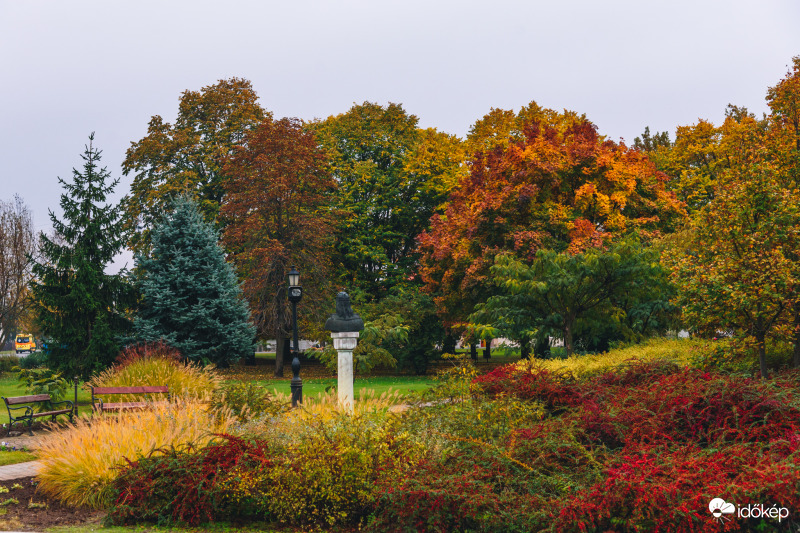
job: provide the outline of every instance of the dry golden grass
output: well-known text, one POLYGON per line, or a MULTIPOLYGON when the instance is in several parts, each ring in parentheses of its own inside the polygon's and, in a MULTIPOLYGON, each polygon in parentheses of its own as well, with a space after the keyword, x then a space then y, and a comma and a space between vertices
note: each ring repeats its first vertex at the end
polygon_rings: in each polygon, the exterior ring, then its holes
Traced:
POLYGON ((233 420, 229 413, 210 413, 204 404, 194 399, 154 405, 152 409, 110 415, 80 418, 67 429, 51 433, 45 437, 36 453, 42 464, 38 477, 40 490, 70 505, 103 508, 109 503, 108 485, 117 475, 116 469, 128 459, 133 460, 156 449, 190 443, 202 446, 213 439, 212 433, 228 432, 233 420))
MULTIPOLYGON (((314 433, 320 424, 328 424, 344 418, 381 418, 388 412, 390 407, 403 403, 407 398, 396 391, 390 390, 379 394, 371 389, 361 389, 359 399, 355 401, 353 413, 349 413, 339 403, 337 393, 333 391, 312 396, 305 396, 301 408, 284 410, 281 414, 258 417, 244 424, 235 426, 233 432, 260 437, 276 443, 287 444, 310 433, 314 433)), ((291 399, 289 395, 278 393, 275 399, 286 405, 290 404, 291 399)))
MULTIPOLYGON (((152 386, 167 385, 173 397, 208 399, 221 382, 221 378, 209 367, 202 368, 198 365, 190 363, 186 364, 177 361, 155 356, 146 356, 123 365, 115 365, 97 375, 90 380, 89 384, 96 387, 152 386)), ((129 401, 118 398, 114 401, 129 401)))
MULTIPOLYGON (((688 339, 671 340, 661 339, 652 339, 645 343, 624 348, 611 350, 602 354, 588 355, 577 355, 564 359, 536 360, 536 364, 548 370, 555 371, 568 371, 579 377, 593 375, 626 363, 631 360, 650 361, 657 359, 668 359, 682 365, 689 365, 692 358, 698 350, 703 348, 708 341, 688 339)), ((519 361, 518 365, 529 365, 529 361, 519 361)))
MULTIPOLYGON (((302 409, 292 410, 287 413, 288 416, 303 417, 316 417, 346 412, 343 406, 339 404, 338 395, 334 389, 328 392, 304 397, 302 409)), ((372 389, 361 388, 358 398, 354 403, 353 415, 359 415, 381 411, 404 402, 404 397, 399 391, 391 389, 380 394, 372 389)), ((291 403, 291 396, 287 394, 277 393, 276 400, 282 403, 291 403)))

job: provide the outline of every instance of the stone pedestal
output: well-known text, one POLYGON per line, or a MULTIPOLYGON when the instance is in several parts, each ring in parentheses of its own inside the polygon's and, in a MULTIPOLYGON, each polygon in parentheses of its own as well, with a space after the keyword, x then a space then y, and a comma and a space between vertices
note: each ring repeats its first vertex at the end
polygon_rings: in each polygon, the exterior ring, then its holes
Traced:
POLYGON ((338 399, 340 404, 349 412, 353 412, 354 400, 353 355, 353 351, 357 345, 357 340, 360 334, 359 330, 350 332, 332 332, 331 335, 335 348, 338 353, 338 399))

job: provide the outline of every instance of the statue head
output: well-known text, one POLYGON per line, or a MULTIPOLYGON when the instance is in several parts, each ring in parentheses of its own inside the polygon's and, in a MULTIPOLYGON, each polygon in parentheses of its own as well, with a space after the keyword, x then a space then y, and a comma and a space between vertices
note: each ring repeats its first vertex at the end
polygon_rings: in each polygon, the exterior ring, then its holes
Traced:
POLYGON ((339 332, 351 332, 363 330, 364 326, 363 321, 359 315, 352 310, 349 295, 344 291, 340 291, 336 297, 336 312, 328 318, 325 324, 325 329, 330 331, 339 332))
POLYGON ((336 315, 340 318, 344 319, 348 319, 353 317, 354 313, 351 307, 349 295, 346 292, 342 291, 337 294, 336 299, 336 315))

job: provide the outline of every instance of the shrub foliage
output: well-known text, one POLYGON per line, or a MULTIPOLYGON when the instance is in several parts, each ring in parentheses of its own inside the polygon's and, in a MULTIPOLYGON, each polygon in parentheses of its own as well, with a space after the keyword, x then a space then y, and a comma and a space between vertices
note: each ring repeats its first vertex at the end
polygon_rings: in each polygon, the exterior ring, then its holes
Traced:
POLYGON ((425 531, 681 532, 779 530, 798 526, 792 517, 783 520, 740 518, 718 523, 708 509, 710 500, 719 496, 738 505, 759 504, 797 509, 800 504, 800 372, 784 372, 771 381, 698 369, 655 357, 649 360, 631 359, 615 366, 596 365, 577 376, 564 367, 545 368, 532 363, 503 366, 479 377, 468 361, 456 361, 429 392, 404 411, 385 411, 386 403, 376 398, 373 411, 363 409, 350 416, 323 402, 300 410, 256 416, 216 442, 164 450, 129 462, 113 486, 115 502, 109 515, 116 523, 143 520, 196 525, 208 521, 248 518, 308 527, 358 527, 366 531, 410 532, 425 531))

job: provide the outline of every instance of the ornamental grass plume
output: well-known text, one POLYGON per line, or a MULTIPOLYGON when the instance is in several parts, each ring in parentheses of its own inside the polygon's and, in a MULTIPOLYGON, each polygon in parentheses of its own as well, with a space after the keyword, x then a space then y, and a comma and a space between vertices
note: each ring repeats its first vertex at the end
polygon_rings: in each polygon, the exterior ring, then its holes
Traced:
POLYGON ((88 384, 97 387, 147 386, 168 385, 171 396, 176 397, 196 398, 208 401, 216 388, 220 387, 221 379, 213 370, 212 366, 202 367, 195 363, 184 363, 177 357, 177 351, 162 343, 151 343, 137 346, 124 351, 118 363, 93 377, 88 384))
MULTIPOLYGON (((262 438, 274 443, 283 444, 302 435, 315 432, 315 425, 345 418, 349 416, 359 418, 367 418, 378 423, 383 420, 391 407, 402 403, 407 399, 397 391, 390 390, 379 394, 373 389, 362 388, 354 404, 354 409, 351 414, 339 403, 337 392, 333 390, 313 396, 305 396, 300 408, 294 409, 287 408, 284 412, 277 414, 273 413, 252 418, 249 422, 234 427, 232 432, 238 435, 247 435, 262 438)), ((291 404, 290 395, 277 392, 272 400, 277 404, 287 406, 291 404)))
POLYGON ((190 443, 196 446, 202 446, 212 441, 215 434, 227 432, 234 419, 230 413, 209 412, 203 404, 196 400, 181 400, 171 403, 156 403, 151 409, 110 415, 79 418, 65 430, 47 434, 36 453, 42 464, 38 477, 40 490, 68 505, 104 508, 110 504, 108 487, 118 474, 118 469, 127 459, 134 460, 160 448, 174 447, 190 443))
MULTIPOLYGON (((690 365, 698 350, 706 346, 707 341, 690 339, 669 340, 663 339, 652 339, 644 343, 627 347, 610 350, 604 353, 585 355, 575 354, 567 358, 559 359, 535 360, 535 365, 550 371, 563 371, 571 373, 577 377, 588 377, 612 370, 616 367, 628 364, 633 360, 647 362, 659 359, 666 359, 683 366, 690 365)), ((527 360, 523 360, 516 364, 522 368, 532 363, 527 360)))
MULTIPOLYGON (((362 415, 385 411, 393 406, 403 403, 406 399, 396 390, 389 390, 380 394, 373 389, 361 388, 353 406, 353 415, 362 415)), ((312 396, 306 396, 302 405, 302 409, 289 411, 289 415, 297 417, 317 417, 343 413, 347 410, 339 403, 337 391, 332 389, 327 392, 312 396)), ((279 402, 288 404, 292 401, 290 395, 279 393, 275 396, 279 402)))

